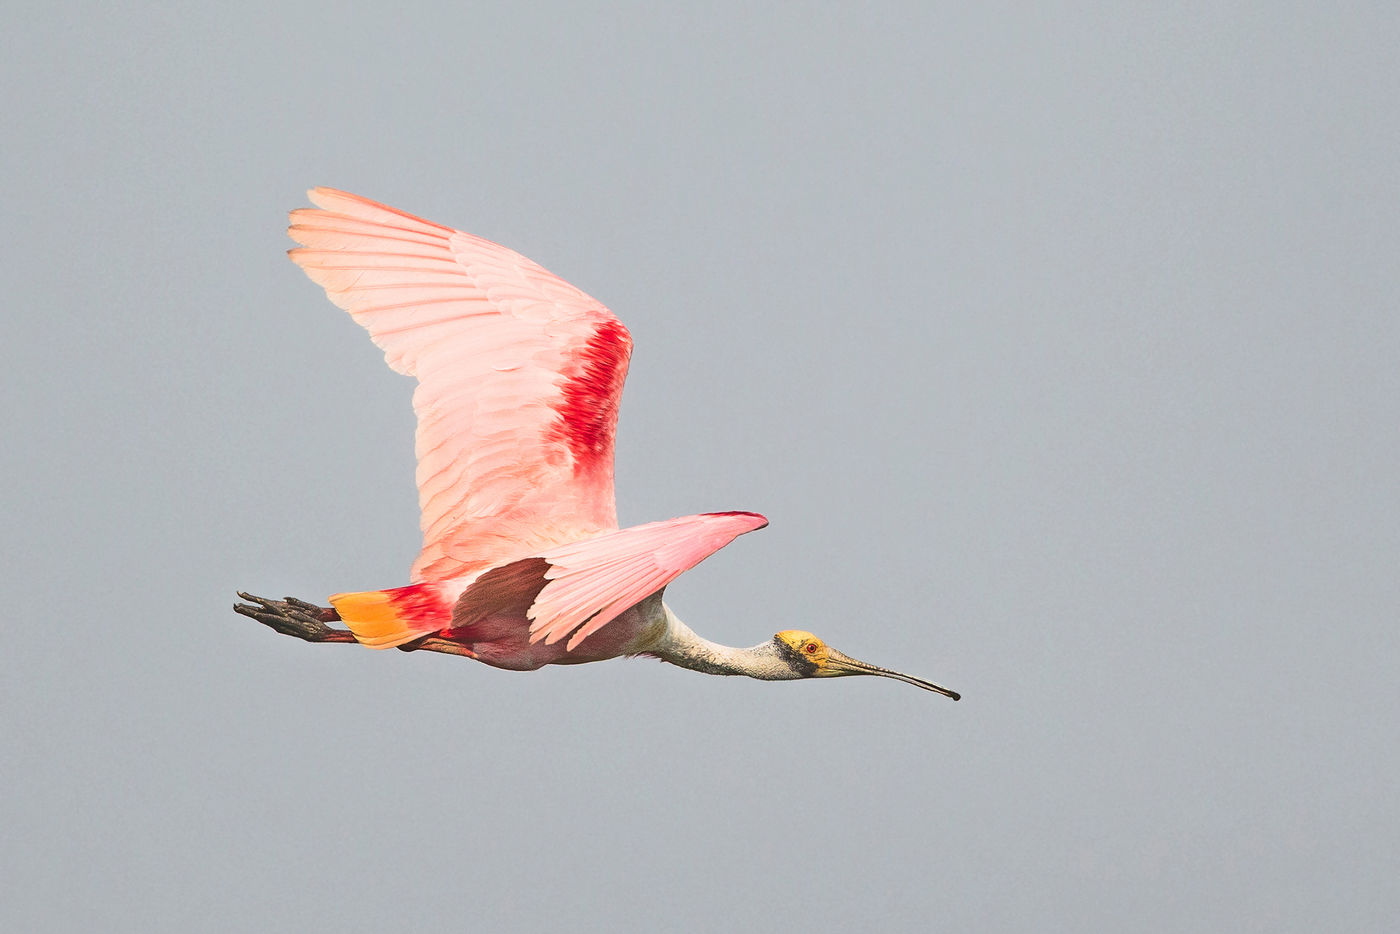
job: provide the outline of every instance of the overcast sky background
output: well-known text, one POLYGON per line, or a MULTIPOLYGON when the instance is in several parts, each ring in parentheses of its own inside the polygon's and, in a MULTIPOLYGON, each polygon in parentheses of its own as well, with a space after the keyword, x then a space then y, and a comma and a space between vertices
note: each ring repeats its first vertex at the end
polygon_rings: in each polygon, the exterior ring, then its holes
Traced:
POLYGON ((8 8, 0 34, 0 232, 3 261, 3 655, 0 659, 0 927, 14 931, 755 930, 1383 930, 1400 914, 1400 493, 1400 64, 1400 20, 1391 4, 1052 4, 703 5, 384 4, 380 10, 278 5, 34 4, 8 8), (315 184, 342 187, 512 246, 609 304, 636 339, 618 438, 618 507, 624 525, 707 510, 757 509, 771 520, 671 586, 667 602, 703 635, 748 646, 783 628, 809 628, 848 653, 949 684, 962 703, 875 678, 785 685, 709 677, 642 660, 515 674, 444 656, 303 645, 231 613, 235 589, 308 597, 403 584, 418 543, 409 381, 390 372, 367 337, 286 259, 285 213, 315 184))

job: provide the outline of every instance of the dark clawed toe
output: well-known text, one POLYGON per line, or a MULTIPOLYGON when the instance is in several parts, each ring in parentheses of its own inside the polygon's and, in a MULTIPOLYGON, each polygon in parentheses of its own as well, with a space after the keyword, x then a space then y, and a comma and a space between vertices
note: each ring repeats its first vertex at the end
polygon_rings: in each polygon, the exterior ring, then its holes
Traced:
POLYGON ((255 620, 280 633, 311 642, 337 642, 352 643, 356 641, 352 633, 342 629, 336 629, 326 625, 327 621, 338 619, 333 609, 325 608, 291 597, 278 601, 239 591, 238 596, 248 602, 233 605, 235 612, 255 620))

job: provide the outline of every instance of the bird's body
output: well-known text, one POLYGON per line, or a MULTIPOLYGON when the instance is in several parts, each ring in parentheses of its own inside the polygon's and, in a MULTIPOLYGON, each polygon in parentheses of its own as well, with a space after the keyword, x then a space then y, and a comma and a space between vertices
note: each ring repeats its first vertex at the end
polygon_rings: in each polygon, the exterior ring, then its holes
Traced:
POLYGON ((521 670, 644 654, 707 673, 748 675, 770 681, 849 673, 891 676, 958 698, 946 688, 850 659, 803 631, 790 630, 747 650, 721 646, 697 636, 661 602, 666 584, 740 535, 768 524, 762 515, 746 512, 709 513, 618 529, 613 494, 613 438, 632 342, 624 326, 604 305, 515 252, 490 242, 343 192, 318 187, 308 194, 317 208, 292 211, 289 234, 302 245, 289 254, 382 348, 391 367, 416 378, 418 482, 424 543, 405 587, 333 595, 332 608, 252 597, 235 609, 300 639, 458 653, 501 668, 521 670), (325 625, 340 620, 349 632, 325 625))

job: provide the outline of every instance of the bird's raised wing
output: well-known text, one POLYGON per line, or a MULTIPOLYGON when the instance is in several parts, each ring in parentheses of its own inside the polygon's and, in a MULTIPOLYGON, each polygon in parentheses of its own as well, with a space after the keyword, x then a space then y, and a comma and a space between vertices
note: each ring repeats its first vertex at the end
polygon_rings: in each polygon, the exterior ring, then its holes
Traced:
POLYGON ((730 542, 739 535, 768 525, 766 518, 753 512, 727 512, 689 516, 635 526, 593 538, 561 545, 541 555, 550 565, 544 575, 546 582, 529 610, 531 642, 553 643, 568 636, 567 650, 572 650, 587 637, 730 542))
POLYGON ((539 554, 558 544, 617 529, 613 489, 613 446, 617 412, 631 350, 629 332, 605 306, 528 259, 504 247, 345 192, 316 187, 308 195, 317 208, 291 211, 289 235, 301 245, 288 255, 370 334, 394 370, 416 377, 417 469, 423 548, 412 568, 412 580, 441 580, 472 573, 524 555, 539 554))

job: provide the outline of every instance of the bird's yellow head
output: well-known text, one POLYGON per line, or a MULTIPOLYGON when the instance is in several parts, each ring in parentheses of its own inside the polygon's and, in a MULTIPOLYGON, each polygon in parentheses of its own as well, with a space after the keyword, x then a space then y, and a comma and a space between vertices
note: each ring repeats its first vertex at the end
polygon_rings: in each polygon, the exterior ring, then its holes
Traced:
POLYGON ((792 662, 796 663, 812 676, 820 676, 829 658, 830 649, 824 642, 810 632, 795 630, 786 630, 775 635, 775 640, 789 651, 784 655, 792 662))
POLYGON ((872 675, 896 679, 945 695, 956 701, 960 698, 959 694, 937 684, 857 660, 828 646, 824 641, 809 632, 798 630, 786 630, 776 634, 773 639, 781 655, 799 677, 832 677, 856 675, 872 675))

